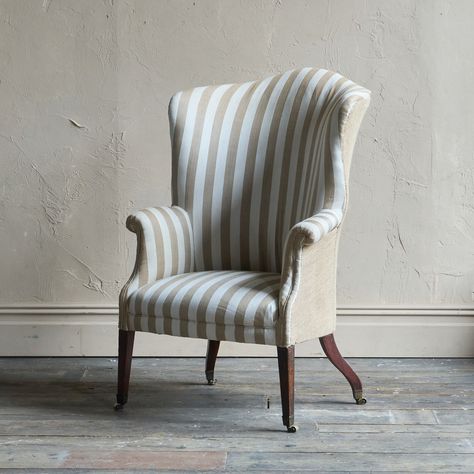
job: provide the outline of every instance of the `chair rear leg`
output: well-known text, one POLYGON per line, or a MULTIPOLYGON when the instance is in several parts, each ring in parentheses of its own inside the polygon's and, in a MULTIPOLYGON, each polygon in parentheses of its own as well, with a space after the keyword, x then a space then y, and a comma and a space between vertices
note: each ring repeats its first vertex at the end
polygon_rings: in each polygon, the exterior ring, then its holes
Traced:
POLYGON ((358 405, 366 404, 366 400, 363 396, 362 384, 359 378, 350 366, 341 355, 339 351, 334 338, 334 334, 330 334, 320 338, 320 342, 324 352, 332 364, 342 373, 349 383, 352 389, 354 399, 358 405))
POLYGON ((207 382, 209 385, 213 385, 218 381, 214 377, 214 370, 220 344, 220 341, 213 340, 209 340, 208 343, 206 358, 205 374, 206 376, 207 382))
POLYGON ((292 433, 296 432, 297 428, 294 424, 294 345, 289 347, 277 347, 278 360, 280 384, 281 399, 282 405, 282 416, 283 424, 287 427, 287 431, 292 433))
POLYGON ((119 345, 118 368, 118 374, 117 393, 116 398, 117 402, 115 406, 116 410, 121 409, 127 403, 128 397, 128 392, 131 368, 134 341, 135 331, 131 331, 119 330, 119 345))

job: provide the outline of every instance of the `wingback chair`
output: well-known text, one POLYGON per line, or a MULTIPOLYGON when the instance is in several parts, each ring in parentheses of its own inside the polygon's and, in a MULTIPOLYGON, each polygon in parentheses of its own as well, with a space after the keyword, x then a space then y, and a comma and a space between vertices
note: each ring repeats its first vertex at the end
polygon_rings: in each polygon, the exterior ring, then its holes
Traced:
POLYGON ((294 433, 294 348, 296 343, 319 338, 324 352, 350 383, 357 404, 365 403, 360 380, 340 354, 333 337, 336 325, 336 264, 341 225, 348 200, 349 171, 353 149, 359 127, 370 100, 370 92, 338 74, 323 69, 301 68, 253 82, 199 87, 175 94, 170 101, 169 116, 172 147, 172 206, 150 207, 128 217, 126 227, 137 235, 137 255, 133 273, 121 291, 119 306, 119 355, 117 408, 123 407, 127 400, 134 336, 135 331, 208 339, 205 375, 209 384, 214 384, 214 369, 220 341, 274 345, 277 349, 284 425, 294 433))

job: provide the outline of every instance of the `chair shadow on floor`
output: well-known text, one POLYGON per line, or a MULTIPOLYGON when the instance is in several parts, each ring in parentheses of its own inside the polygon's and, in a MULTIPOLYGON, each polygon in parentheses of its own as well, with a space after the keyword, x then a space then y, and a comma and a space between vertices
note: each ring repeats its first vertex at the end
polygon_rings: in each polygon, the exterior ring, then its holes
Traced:
MULTIPOLYGON (((222 370, 215 386, 207 385, 204 375, 192 369, 173 371, 169 366, 162 371, 157 367, 145 368, 135 367, 132 372, 129 401, 123 410, 116 413, 113 409, 116 387, 116 371, 114 366, 98 367, 85 363, 74 370, 50 370, 45 359, 44 366, 36 364, 34 370, 27 373, 17 373, 9 370, 0 376, 1 384, 0 403, 6 413, 28 415, 32 424, 46 418, 71 421, 78 417, 91 425, 98 423, 125 425, 151 433, 164 426, 172 432, 183 427, 208 426, 218 431, 229 429, 245 432, 271 432, 283 431, 279 424, 281 415, 278 375, 275 369, 274 382, 261 381, 255 384, 255 375, 248 373, 244 376, 222 370)), ((324 389, 321 385, 310 404, 315 409, 326 409, 331 406, 351 405, 350 392, 346 387, 347 402, 339 396, 320 396, 324 389)), ((304 397, 304 403, 308 408, 308 393, 304 397)), ((315 393, 317 381, 315 376, 315 393)))

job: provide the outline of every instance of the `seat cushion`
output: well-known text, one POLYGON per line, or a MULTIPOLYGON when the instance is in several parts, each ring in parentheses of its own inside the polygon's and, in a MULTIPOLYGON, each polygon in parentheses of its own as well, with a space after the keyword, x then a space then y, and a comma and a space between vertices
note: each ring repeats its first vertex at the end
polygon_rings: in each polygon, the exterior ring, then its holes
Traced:
POLYGON ((278 297, 280 285, 280 274, 242 271, 207 271, 175 275, 146 285, 131 293, 128 300, 128 329, 191 337, 246 342, 269 343, 264 336, 270 329, 273 334, 278 314, 278 297), (255 331, 261 336, 254 336, 255 331))

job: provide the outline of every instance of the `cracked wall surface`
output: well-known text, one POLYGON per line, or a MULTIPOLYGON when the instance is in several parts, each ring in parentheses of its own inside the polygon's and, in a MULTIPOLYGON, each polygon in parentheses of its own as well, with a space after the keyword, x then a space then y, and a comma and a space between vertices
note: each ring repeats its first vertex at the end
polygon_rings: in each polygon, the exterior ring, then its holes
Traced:
POLYGON ((170 204, 170 151, 167 117, 168 98, 177 90, 203 84, 248 81, 299 66, 324 67, 338 71, 374 92, 356 149, 351 178, 351 202, 340 246, 338 305, 472 305, 474 285, 474 96, 471 91, 474 73, 473 1, 336 0, 318 1, 288 0, 205 0, 0 0, 0 304, 46 303, 107 304, 116 303, 119 290, 131 271, 135 252, 134 236, 124 228, 127 214, 144 206, 170 204))

